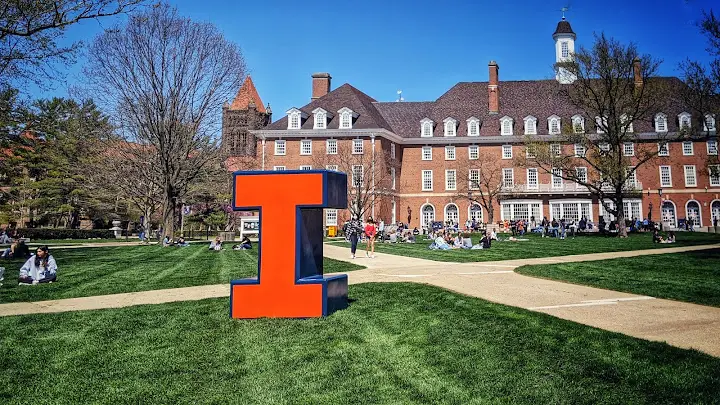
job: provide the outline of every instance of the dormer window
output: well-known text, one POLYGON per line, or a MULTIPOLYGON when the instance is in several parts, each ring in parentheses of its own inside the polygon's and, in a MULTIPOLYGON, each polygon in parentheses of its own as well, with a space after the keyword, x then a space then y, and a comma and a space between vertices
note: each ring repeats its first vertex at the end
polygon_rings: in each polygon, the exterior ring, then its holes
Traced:
POLYGON ((327 129, 327 122, 329 118, 332 118, 332 114, 321 108, 317 108, 311 112, 314 114, 314 125, 313 129, 327 129))
POLYGON ((549 134, 554 135, 560 134, 561 132, 561 121, 560 117, 554 115, 548 118, 548 130, 549 134))
POLYGON ((607 117, 602 117, 596 116, 595 118, 597 133, 600 134, 605 133, 604 128, 608 127, 607 126, 607 117))
POLYGON ((501 135, 513 135, 513 119, 507 116, 504 117, 500 119, 501 127, 501 135))
POLYGON ((302 111, 296 108, 292 108, 286 112, 288 119, 288 129, 300 129, 302 125, 302 121, 308 117, 308 115, 302 111))
POLYGON ((668 130, 667 121, 667 117, 666 115, 662 113, 658 113, 655 117, 655 131, 658 132, 667 132, 668 130))
POLYGON ((524 118, 525 134, 526 135, 533 135, 537 134, 537 120, 534 116, 528 116, 524 118))
POLYGON ((433 121, 427 118, 426 118, 422 120, 421 121, 421 137, 432 137, 433 135, 433 121))
POLYGON ((713 114, 707 114, 705 115, 704 124, 704 131, 709 132, 716 132, 715 119, 713 114))
POLYGON ((574 133, 579 134, 579 133, 583 133, 585 132, 584 123, 584 119, 582 116, 578 115, 574 115, 572 118, 573 128, 574 133))
POLYGON ((684 112, 678 115, 679 121, 679 126, 680 130, 690 129, 691 127, 691 116, 688 112, 684 112))
POLYGON ((632 119, 626 114, 624 114, 620 117, 621 121, 621 125, 625 128, 625 132, 628 133, 632 133, 633 131, 633 124, 632 119))
POLYGON ((444 123, 444 136, 448 137, 449 136, 456 136, 456 123, 457 123, 455 119, 448 117, 443 121, 444 123))
POLYGON ((479 136, 480 120, 474 117, 472 117, 467 120, 468 130, 468 136, 479 136))
POLYGON ((343 109, 337 110, 340 118, 339 127, 341 129, 352 129, 353 119, 357 118, 358 114, 354 112, 350 109, 346 107, 341 108, 343 109))

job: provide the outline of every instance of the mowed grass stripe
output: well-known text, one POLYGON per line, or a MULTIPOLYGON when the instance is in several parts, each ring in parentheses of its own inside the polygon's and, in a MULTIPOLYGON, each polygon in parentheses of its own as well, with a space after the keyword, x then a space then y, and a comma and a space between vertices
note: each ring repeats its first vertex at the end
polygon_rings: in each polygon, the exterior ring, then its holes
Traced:
POLYGON ((720 359, 692 351, 604 331, 541 314, 460 295, 432 286, 404 283, 351 285, 352 306, 325 319, 293 320, 231 320, 227 314, 227 298, 109 310, 0 318, 0 379, 0 398, 10 403, 86 403, 91 402, 164 403, 265 403, 269 404, 406 403, 448 404, 499 403, 526 404, 565 403, 571 404, 624 403, 642 404, 715 403, 720 396, 720 359))

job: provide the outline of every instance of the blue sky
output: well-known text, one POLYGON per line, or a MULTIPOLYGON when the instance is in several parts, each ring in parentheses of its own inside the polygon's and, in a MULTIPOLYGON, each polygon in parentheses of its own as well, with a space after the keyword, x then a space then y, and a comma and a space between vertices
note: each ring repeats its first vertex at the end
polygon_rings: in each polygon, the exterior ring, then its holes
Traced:
MULTIPOLYGON (((311 95, 311 73, 328 71, 332 76, 332 88, 348 82, 379 101, 394 101, 400 88, 406 101, 434 100, 459 81, 487 81, 487 61, 496 60, 500 67, 500 80, 533 80, 553 77, 554 47, 551 36, 561 16, 560 8, 570 3, 570 9, 566 15, 578 37, 576 45, 591 45, 594 33, 603 32, 623 42, 635 42, 641 51, 663 60, 660 74, 679 76, 678 63, 686 58, 707 60, 706 43, 695 25, 703 9, 710 9, 714 0, 602 0, 499 0, 489 1, 365 0, 358 2, 321 2, 274 0, 261 1, 173 0, 182 15, 198 20, 212 22, 232 41, 236 42, 243 50, 250 73, 263 101, 271 104, 277 121, 289 107, 306 105, 311 95)), ((107 19, 100 22, 86 22, 69 30, 68 40, 87 40, 113 23, 107 19)), ((36 96, 67 95, 67 86, 82 81, 78 74, 82 63, 82 58, 70 69, 65 80, 46 92, 37 92, 36 96)))

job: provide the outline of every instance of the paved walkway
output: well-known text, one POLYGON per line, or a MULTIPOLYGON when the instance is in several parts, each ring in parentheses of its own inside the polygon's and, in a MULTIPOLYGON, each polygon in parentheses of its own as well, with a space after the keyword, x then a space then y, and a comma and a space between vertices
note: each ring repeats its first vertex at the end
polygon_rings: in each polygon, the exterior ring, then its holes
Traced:
MULTIPOLYGON (((720 247, 720 244, 699 246, 591 254, 543 258, 473 263, 447 263, 378 253, 375 259, 359 258, 353 261, 368 268, 348 273, 350 284, 370 282, 415 282, 434 285, 464 294, 503 304, 548 314, 580 323, 649 340, 662 341, 683 348, 694 348, 720 358, 720 308, 710 307, 535 278, 517 274, 512 270, 521 265, 562 263, 691 251, 720 247)), ((0 304, 0 316, 124 307, 134 305, 163 303, 229 296, 229 285, 224 284, 68 299, 26 303, 0 304)), ((340 260, 349 261, 347 248, 325 244, 324 256, 340 260)))

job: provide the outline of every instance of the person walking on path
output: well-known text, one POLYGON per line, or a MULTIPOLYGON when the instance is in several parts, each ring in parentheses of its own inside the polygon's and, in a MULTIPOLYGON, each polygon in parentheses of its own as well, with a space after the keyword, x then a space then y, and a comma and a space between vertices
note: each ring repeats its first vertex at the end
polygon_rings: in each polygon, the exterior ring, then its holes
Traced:
POLYGON ((377 233, 377 230, 372 217, 367 219, 367 224, 364 230, 367 237, 366 256, 373 258, 375 257, 374 253, 375 245, 375 237, 377 233))
POLYGON ((362 223, 356 218, 353 219, 345 223, 344 228, 344 233, 348 238, 351 244, 351 259, 355 259, 357 247, 360 236, 363 231, 362 223))

